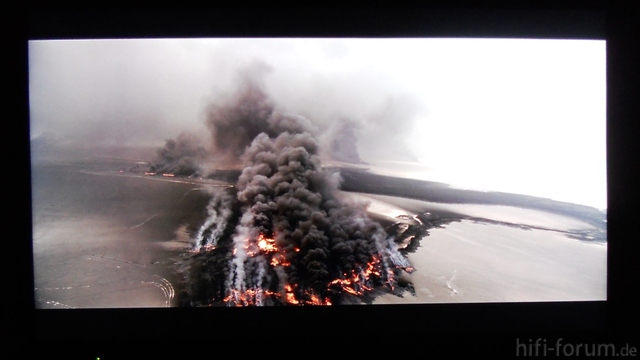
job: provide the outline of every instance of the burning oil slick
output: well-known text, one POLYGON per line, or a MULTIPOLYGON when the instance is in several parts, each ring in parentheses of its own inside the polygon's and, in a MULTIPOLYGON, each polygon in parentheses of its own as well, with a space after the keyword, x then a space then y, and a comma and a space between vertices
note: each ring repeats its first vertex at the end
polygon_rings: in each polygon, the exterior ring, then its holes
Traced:
MULTIPOLYGON (((223 103, 212 105, 208 110, 208 125, 213 135, 214 153, 225 164, 240 162, 242 171, 234 188, 212 191, 206 218, 194 235, 194 246, 181 265, 185 290, 183 305, 190 306, 226 305, 233 306, 272 305, 330 305, 368 301, 377 293, 388 292, 399 294, 403 292, 398 279, 402 273, 413 271, 408 261, 399 251, 394 236, 390 236, 380 224, 367 216, 365 204, 355 203, 340 196, 339 187, 341 179, 339 173, 322 169, 319 156, 320 148, 317 129, 306 118, 281 112, 254 81, 246 81, 234 97, 223 103)), ((358 159, 357 153, 349 158, 358 159)))

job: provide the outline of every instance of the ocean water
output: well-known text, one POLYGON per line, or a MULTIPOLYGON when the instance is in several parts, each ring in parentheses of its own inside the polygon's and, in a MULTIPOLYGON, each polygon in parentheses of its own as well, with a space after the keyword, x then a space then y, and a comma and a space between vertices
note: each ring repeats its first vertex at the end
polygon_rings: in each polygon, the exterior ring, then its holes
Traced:
MULTIPOLYGON (((165 245, 177 237, 176 230, 200 216, 208 199, 194 184, 158 181, 140 176, 123 175, 117 171, 98 170, 86 164, 37 164, 32 169, 34 279, 36 308, 166 307, 174 305, 177 281, 173 265, 183 249, 165 245)), ((183 248, 190 245, 183 242, 183 248)))

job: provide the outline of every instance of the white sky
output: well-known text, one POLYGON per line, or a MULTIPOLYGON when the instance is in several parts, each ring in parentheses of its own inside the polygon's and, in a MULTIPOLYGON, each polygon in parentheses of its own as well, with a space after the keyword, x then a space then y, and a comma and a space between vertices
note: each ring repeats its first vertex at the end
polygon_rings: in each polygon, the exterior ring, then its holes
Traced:
POLYGON ((203 110, 211 98, 227 92, 239 68, 257 60, 266 62, 273 69, 265 78, 265 85, 273 99, 285 108, 326 124, 343 115, 362 124, 358 145, 363 159, 373 161, 398 149, 398 154, 407 149, 425 166, 420 176, 463 187, 528 194, 606 208, 606 41, 568 40, 461 39, 376 39, 190 40, 30 41, 30 102, 32 137, 49 136, 71 142, 86 142, 98 144, 160 144, 184 130, 205 132, 203 110))

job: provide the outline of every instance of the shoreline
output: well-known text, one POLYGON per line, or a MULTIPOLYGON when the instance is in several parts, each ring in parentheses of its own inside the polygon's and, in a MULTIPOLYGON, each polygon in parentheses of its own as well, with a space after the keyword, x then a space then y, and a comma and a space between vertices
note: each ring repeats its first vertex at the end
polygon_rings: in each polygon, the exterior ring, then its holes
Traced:
POLYGON ((341 187, 342 191, 364 193, 374 195, 383 195, 444 204, 458 204, 499 205, 539 210, 562 215, 579 219, 590 224, 595 227, 606 230, 606 214, 599 210, 592 207, 526 195, 497 192, 489 192, 452 188, 443 183, 382 175, 365 170, 346 168, 339 170, 344 180, 341 187))

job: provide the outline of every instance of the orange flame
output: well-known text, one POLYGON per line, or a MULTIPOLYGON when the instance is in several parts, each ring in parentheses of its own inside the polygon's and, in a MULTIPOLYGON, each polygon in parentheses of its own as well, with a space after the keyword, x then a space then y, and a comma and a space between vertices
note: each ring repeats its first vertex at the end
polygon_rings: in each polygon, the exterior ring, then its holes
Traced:
POLYGON ((284 256, 285 255, 279 254, 275 254, 271 259, 270 265, 274 267, 279 266, 290 266, 291 264, 292 263, 288 262, 284 256))
POLYGON ((279 250, 278 249, 275 244, 275 239, 263 237, 265 236, 261 234, 258 236, 258 240, 257 243, 260 250, 266 253, 276 252, 279 250))
POLYGON ((231 289, 229 295, 223 299, 223 301, 234 305, 238 307, 245 306, 252 306, 259 305, 262 300, 268 297, 273 296, 279 296, 279 294, 275 292, 269 290, 259 289, 248 289, 243 292, 236 289, 231 289))
MULTIPOLYGON (((348 273, 343 273, 340 278, 331 280, 325 289, 334 294, 339 291, 358 296, 373 290, 375 282, 383 283, 393 291, 395 282, 394 270, 383 266, 380 255, 373 255, 370 261, 357 267, 348 273)), ((241 291, 237 289, 231 289, 223 301, 236 306, 245 306, 260 305, 266 298, 275 298, 288 304, 295 305, 321 305, 328 306, 333 304, 328 297, 323 297, 311 290, 295 290, 298 284, 285 284, 281 293, 263 289, 250 289, 241 291)), ((286 267, 291 265, 283 250, 276 246, 275 240, 260 233, 256 239, 246 239, 243 247, 247 256, 253 257, 261 254, 266 257, 270 266, 275 267, 281 266, 286 267)), ((413 272, 413 267, 401 268, 408 272, 413 272)), ((299 252, 301 248, 293 246, 293 252, 299 252)), ((237 253, 235 248, 233 254, 237 253)))
POLYGON ((285 286, 286 296, 286 300, 288 303, 296 305, 300 303, 299 302, 295 297, 295 294, 292 292, 293 290, 291 285, 290 284, 286 284, 285 286))

